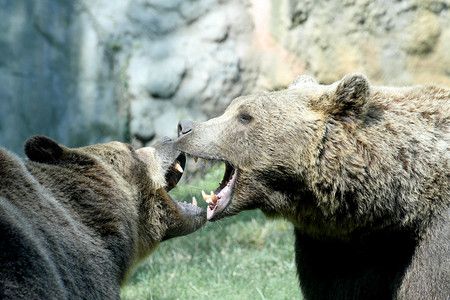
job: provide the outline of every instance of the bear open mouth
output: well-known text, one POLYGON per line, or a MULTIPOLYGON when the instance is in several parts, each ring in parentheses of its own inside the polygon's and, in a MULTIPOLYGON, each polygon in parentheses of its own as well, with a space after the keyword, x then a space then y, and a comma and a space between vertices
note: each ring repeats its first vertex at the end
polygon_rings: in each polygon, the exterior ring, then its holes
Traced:
MULTIPOLYGON (((219 214, 229 205, 232 195, 233 190, 236 180, 238 174, 238 170, 229 162, 225 161, 225 171, 224 176, 219 186, 215 191, 211 191, 209 195, 202 190, 202 195, 204 199, 208 204, 207 211, 207 219, 210 220, 219 214)), ((194 157, 194 160, 197 161, 198 157, 194 157)))
POLYGON ((175 160, 172 164, 170 168, 168 170, 165 176, 165 177, 167 184, 166 190, 167 192, 171 190, 176 187, 177 184, 180 180, 183 174, 186 161, 186 157, 182 152, 175 160))
MULTIPOLYGON (((184 153, 181 153, 175 160, 170 167, 167 172, 165 176, 167 184, 166 187, 166 192, 168 192, 174 188, 175 188, 177 184, 181 179, 183 174, 186 161, 186 157, 184 153)), ((197 204, 196 200, 191 203, 177 201, 169 195, 167 196, 176 204, 183 214, 188 215, 202 215, 203 211, 197 204)))
POLYGON ((176 215, 177 220, 171 223, 163 239, 164 240, 174 237, 186 235, 196 231, 204 225, 206 221, 205 211, 200 207, 198 207, 196 202, 190 203, 177 201, 168 194, 169 191, 176 187, 184 172, 186 157, 182 152, 175 160, 168 169, 165 176, 167 184, 165 190, 165 195, 172 201, 178 212, 176 215))

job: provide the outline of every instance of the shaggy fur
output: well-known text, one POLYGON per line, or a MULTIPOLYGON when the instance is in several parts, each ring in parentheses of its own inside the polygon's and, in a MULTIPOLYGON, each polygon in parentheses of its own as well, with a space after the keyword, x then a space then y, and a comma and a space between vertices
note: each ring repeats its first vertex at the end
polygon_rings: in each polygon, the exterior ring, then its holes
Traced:
POLYGON ((201 209, 185 206, 170 198, 166 192, 165 174, 180 153, 173 149, 170 141, 161 142, 154 148, 147 147, 135 151, 128 145, 117 142, 95 145, 74 149, 67 148, 46 137, 34 136, 25 143, 25 152, 30 160, 23 160, 4 149, 0 150, 0 299, 120 299, 119 284, 123 281, 133 264, 156 248, 161 240, 195 231, 205 223, 205 214, 201 209))
POLYGON ((448 299, 450 292, 450 234, 449 227, 450 209, 449 182, 450 92, 447 88, 431 85, 398 88, 371 86, 364 74, 348 74, 340 81, 328 86, 320 85, 311 77, 299 76, 287 90, 236 98, 222 116, 203 123, 183 121, 179 124, 180 138, 174 143, 177 149, 198 157, 228 161, 237 171, 237 179, 232 192, 232 198, 224 210, 212 218, 215 220, 236 214, 243 210, 259 208, 268 216, 282 216, 295 224, 296 260, 301 289, 306 299, 448 299))

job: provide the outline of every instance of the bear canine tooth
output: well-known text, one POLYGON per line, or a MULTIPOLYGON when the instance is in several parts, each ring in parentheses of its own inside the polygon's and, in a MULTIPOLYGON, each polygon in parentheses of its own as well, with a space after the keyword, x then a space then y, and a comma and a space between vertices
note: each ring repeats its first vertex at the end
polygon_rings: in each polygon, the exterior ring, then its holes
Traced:
POLYGON ((212 191, 211 190, 210 198, 212 199, 213 203, 217 203, 218 199, 214 192, 212 191))
POLYGON ((178 160, 173 166, 173 169, 177 170, 178 172, 183 173, 184 171, 179 162, 178 160))
POLYGON ((198 206, 198 205, 197 201, 195 197, 192 197, 192 205, 197 206, 198 206))
POLYGON ((209 205, 214 204, 214 202, 209 195, 207 195, 202 189, 202 195, 204 199, 209 205))
POLYGON ((198 157, 196 156, 192 157, 194 158, 194 162, 197 163, 198 161, 198 157))

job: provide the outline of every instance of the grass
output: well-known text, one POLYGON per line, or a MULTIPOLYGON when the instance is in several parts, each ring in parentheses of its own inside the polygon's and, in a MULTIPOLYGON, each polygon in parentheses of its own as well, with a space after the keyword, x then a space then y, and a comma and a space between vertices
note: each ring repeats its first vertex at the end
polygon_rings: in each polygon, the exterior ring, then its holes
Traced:
MULTIPOLYGON (((208 224, 202 229, 190 235, 169 240, 160 244, 156 251, 140 264, 122 290, 121 295, 123 299, 131 300, 148 299, 158 300, 163 299, 234 299, 301 299, 294 263, 294 241, 292 224, 281 219, 269 220, 259 211, 246 211, 236 216, 208 224)), ((180 185, 170 193, 176 200, 191 201, 192 196, 196 196, 199 201, 199 206, 207 207, 200 195, 201 189, 208 191, 215 189, 223 174, 223 167, 216 167, 201 180, 192 185, 180 185)))

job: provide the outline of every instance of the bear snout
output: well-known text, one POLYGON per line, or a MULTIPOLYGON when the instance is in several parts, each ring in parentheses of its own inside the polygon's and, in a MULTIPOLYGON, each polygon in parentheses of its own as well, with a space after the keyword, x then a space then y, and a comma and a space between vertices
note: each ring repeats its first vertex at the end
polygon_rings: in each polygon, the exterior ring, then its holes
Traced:
POLYGON ((138 149, 134 152, 140 156, 143 161, 147 162, 154 161, 155 151, 155 149, 151 147, 145 147, 138 149))
POLYGON ((178 137, 189 134, 193 132, 193 122, 189 120, 180 120, 178 124, 178 137))

